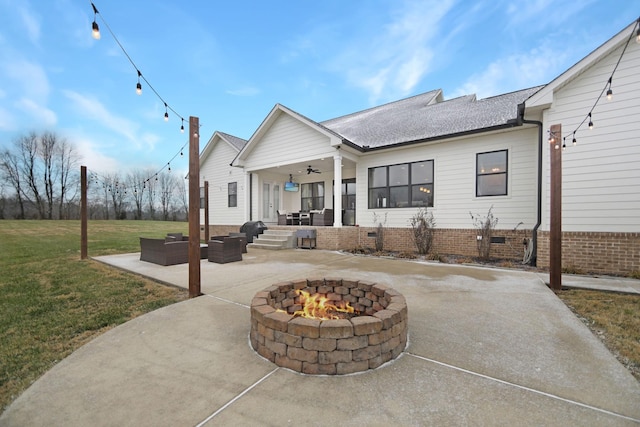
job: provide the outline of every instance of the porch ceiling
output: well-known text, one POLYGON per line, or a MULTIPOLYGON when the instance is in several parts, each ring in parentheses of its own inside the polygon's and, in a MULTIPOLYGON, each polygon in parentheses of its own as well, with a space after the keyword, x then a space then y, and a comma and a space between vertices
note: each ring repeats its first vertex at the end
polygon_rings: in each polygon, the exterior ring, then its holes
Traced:
MULTIPOLYGON (((295 178, 310 175, 310 176, 321 177, 324 179, 332 179, 334 172, 334 161, 332 157, 324 158, 299 162, 283 164, 271 167, 253 171, 257 173, 264 172, 289 176, 290 173, 295 178), (321 172, 308 174, 306 169, 310 166, 316 170, 321 172)), ((354 169, 357 164, 353 161, 343 157, 342 161, 343 169, 354 169)))

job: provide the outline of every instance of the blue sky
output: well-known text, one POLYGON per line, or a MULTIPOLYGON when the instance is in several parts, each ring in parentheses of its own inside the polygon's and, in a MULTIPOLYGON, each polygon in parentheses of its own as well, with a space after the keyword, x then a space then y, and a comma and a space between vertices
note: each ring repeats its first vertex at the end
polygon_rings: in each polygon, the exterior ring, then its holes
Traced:
MULTIPOLYGON (((135 95, 137 73, 105 26, 105 20, 145 78, 188 125, 188 116, 199 116, 201 127, 201 150, 216 129, 248 140, 275 104, 280 103, 318 122, 441 87, 446 99, 473 93, 482 98, 547 83, 638 18, 640 10, 639 0, 534 0, 526 1, 500 0, 389 0, 257 1, 95 0, 102 37, 96 41, 90 36, 93 11, 89 0, 0 0, 0 148, 8 147, 15 138, 30 131, 53 131, 75 144, 84 164, 97 173, 163 167, 187 141, 187 133, 180 134, 181 120, 170 111, 169 123, 163 121, 165 106, 143 81, 143 95, 135 95)), ((173 161, 172 170, 188 169, 186 158, 173 161)))

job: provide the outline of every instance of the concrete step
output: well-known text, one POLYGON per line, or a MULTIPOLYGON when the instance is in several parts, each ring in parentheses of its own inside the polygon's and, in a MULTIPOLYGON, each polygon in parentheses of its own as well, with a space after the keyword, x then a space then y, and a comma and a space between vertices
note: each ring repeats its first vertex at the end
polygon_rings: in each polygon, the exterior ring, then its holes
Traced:
POLYGON ((254 238, 254 242, 247 246, 251 248, 273 250, 288 249, 297 247, 296 231, 286 230, 265 230, 264 233, 259 235, 254 238))

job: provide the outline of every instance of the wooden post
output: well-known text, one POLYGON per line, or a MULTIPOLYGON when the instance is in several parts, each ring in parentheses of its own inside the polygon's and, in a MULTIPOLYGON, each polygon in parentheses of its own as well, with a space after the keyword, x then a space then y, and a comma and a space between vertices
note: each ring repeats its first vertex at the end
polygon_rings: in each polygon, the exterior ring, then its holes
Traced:
POLYGON ((81 225, 81 259, 83 260, 88 258, 88 234, 87 211, 87 170, 86 166, 81 166, 81 203, 80 207, 81 225))
POLYGON ((201 295, 200 259, 200 225, 199 221, 200 213, 199 170, 199 118, 190 116, 189 121, 189 213, 188 217, 189 225, 189 297, 193 298, 201 295))
POLYGON ((562 246, 562 150, 560 147, 562 139, 562 129, 560 124, 550 126, 551 135, 554 139, 556 143, 550 144, 550 252, 549 250, 550 258, 549 262, 550 268, 550 288, 556 292, 561 290, 562 246))
POLYGON ((209 182, 204 180, 204 212, 205 234, 205 242, 209 241, 210 234, 209 227, 209 182))

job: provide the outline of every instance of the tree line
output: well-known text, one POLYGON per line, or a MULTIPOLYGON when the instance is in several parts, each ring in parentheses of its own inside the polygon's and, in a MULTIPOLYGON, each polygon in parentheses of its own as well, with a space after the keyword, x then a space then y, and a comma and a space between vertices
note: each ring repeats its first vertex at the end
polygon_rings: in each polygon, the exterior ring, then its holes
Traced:
MULTIPOLYGON (((40 133, 32 132, 16 137, 11 146, 0 152, 0 219, 78 219, 80 214, 80 166, 81 158, 74 144, 52 132, 47 131, 40 133)), ((88 214, 90 219, 141 219, 186 220, 189 211, 185 179, 168 170, 158 171, 136 169, 129 172, 98 173, 89 171, 87 197, 88 214)))

